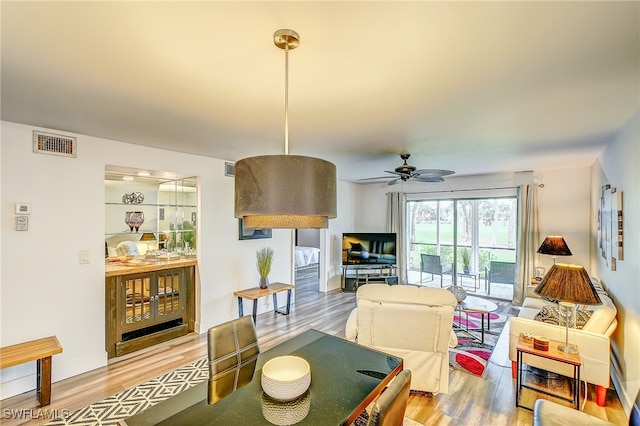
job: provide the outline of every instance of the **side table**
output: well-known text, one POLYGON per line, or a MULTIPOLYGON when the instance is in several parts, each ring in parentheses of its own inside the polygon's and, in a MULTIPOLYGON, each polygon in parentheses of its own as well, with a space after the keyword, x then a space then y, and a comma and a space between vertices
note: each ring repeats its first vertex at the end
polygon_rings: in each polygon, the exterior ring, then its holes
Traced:
POLYGON ((257 300, 262 297, 272 295, 273 297, 274 312, 288 315, 290 311, 291 295, 291 291, 294 287, 293 285, 276 282, 274 283, 270 283, 266 289, 262 289, 258 287, 237 291, 233 293, 238 299, 239 318, 244 315, 243 308, 243 299, 253 300, 253 307, 252 316, 255 324, 256 323, 257 309, 257 300), (287 291, 286 311, 282 311, 278 310, 277 293, 282 292, 283 291, 287 291))
POLYGON ((580 375, 581 359, 579 354, 568 354, 559 350, 558 345, 564 343, 554 340, 549 339, 549 347, 548 351, 537 350, 533 346, 533 339, 525 341, 521 335, 516 347, 517 353, 516 402, 516 407, 523 408, 532 411, 532 408, 527 407, 520 404, 520 398, 522 391, 522 387, 551 396, 573 403, 575 409, 579 409, 580 393, 580 375), (573 366, 573 394, 572 398, 568 398, 562 395, 555 394, 541 389, 524 384, 522 379, 523 371, 523 353, 571 365, 573 366))
POLYGON ((480 287, 480 275, 479 273, 475 273, 469 272, 468 273, 462 272, 458 272, 457 275, 458 275, 460 279, 460 284, 458 285, 462 286, 466 289, 475 293, 480 287), (472 278, 474 282, 473 289, 473 290, 467 287, 463 286, 463 277, 472 278))

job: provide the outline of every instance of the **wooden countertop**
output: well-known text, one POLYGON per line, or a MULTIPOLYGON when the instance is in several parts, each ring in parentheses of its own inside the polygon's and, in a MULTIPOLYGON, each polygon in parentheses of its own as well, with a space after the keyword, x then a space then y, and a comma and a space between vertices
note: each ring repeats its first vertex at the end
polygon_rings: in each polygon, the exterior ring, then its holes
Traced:
POLYGON ((105 265, 105 277, 109 277, 126 275, 150 272, 188 266, 194 266, 198 263, 195 258, 190 258, 171 260, 166 260, 146 259, 143 257, 137 257, 127 261, 119 262, 107 262, 105 265))

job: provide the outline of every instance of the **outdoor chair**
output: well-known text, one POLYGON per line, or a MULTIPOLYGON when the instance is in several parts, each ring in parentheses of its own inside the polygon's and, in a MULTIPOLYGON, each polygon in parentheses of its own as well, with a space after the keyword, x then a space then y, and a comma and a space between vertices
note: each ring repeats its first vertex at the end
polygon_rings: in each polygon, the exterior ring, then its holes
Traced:
POLYGON ((498 261, 491 261, 489 268, 485 268, 485 290, 487 291, 487 295, 491 295, 491 283, 498 283, 515 285, 515 263, 498 261))
POLYGON ((423 273, 427 273, 431 274, 431 280, 433 280, 435 275, 440 275, 440 283, 443 288, 443 274, 452 274, 452 265, 443 265, 441 261, 441 257, 438 255, 433 255, 421 253, 421 257, 420 278, 420 284, 423 280, 423 273))

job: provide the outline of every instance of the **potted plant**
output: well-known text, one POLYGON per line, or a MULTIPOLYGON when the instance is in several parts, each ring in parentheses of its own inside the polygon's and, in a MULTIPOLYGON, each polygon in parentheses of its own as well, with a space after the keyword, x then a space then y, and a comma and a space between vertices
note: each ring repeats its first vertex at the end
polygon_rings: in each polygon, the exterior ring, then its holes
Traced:
POLYGON ((470 253, 469 249, 465 248, 463 248, 460 253, 462 262, 463 264, 463 271, 465 274, 469 274, 470 270, 471 253, 470 253))
POLYGON ((268 277, 271 268, 274 252, 270 247, 264 247, 256 251, 256 264, 260 277, 260 288, 264 289, 268 288, 268 277))

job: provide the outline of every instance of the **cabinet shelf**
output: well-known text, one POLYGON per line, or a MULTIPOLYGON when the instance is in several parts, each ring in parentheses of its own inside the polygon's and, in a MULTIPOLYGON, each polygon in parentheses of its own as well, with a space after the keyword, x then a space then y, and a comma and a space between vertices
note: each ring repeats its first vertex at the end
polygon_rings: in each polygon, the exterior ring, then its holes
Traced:
POLYGON ((119 202, 105 202, 105 205, 110 206, 128 207, 133 210, 138 206, 158 207, 173 208, 196 208, 196 205, 184 204, 159 203, 147 203, 131 204, 127 204, 119 202))
POLYGON ((192 229, 188 230, 164 229, 142 230, 142 229, 137 232, 122 231, 110 232, 106 232, 105 235, 106 237, 120 235, 142 236, 142 234, 149 232, 153 233, 166 234, 172 233, 181 234, 195 231, 192 229))

